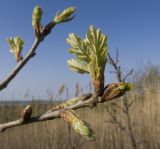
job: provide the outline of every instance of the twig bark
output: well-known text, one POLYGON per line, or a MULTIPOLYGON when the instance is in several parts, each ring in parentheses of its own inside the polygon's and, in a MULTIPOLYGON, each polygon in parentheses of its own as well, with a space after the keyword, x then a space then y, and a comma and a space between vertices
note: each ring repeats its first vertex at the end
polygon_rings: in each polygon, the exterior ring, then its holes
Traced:
MULTIPOLYGON (((120 83, 122 80, 121 74, 122 74, 120 66, 118 66, 118 61, 117 60, 119 59, 117 57, 118 57, 118 54, 117 54, 117 56, 116 56, 116 61, 114 61, 108 52, 108 60, 109 60, 109 62, 114 68, 115 69, 115 72, 117 76, 117 78, 120 83)), ((117 52, 118 53, 118 52, 117 52)))
POLYGON ((12 81, 19 72, 25 65, 35 54, 35 52, 40 42, 40 41, 39 39, 35 39, 35 40, 32 47, 31 48, 24 58, 25 59, 21 60, 11 72, 0 84, 0 91, 6 88, 8 84, 12 81))
MULTIPOLYGON (((95 96, 95 94, 93 94, 89 96, 87 95, 86 97, 88 98, 84 98, 84 95, 78 97, 78 102, 75 104, 68 107, 65 107, 61 109, 58 109, 54 111, 50 111, 42 115, 37 116, 33 117, 31 117, 27 120, 23 121, 23 117, 15 121, 10 122, 2 124, 0 124, 0 132, 2 132, 9 128, 14 127, 31 123, 39 122, 48 120, 52 120, 56 118, 60 118, 59 113, 60 115, 60 111, 66 109, 70 109, 74 110, 86 107, 91 107, 95 106, 99 103, 107 102, 108 101, 120 97, 118 96, 112 96, 112 99, 111 97, 108 91, 107 91, 107 87, 106 87, 102 94, 98 96, 95 96), (107 93, 107 95, 103 95, 106 94, 107 93), (107 96, 108 94, 108 98, 107 96), (102 99, 103 98, 105 99, 102 99)), ((110 84, 106 86, 110 86, 113 84, 110 84)), ((121 95, 121 96, 125 94, 125 92, 121 95)), ((111 92, 112 92, 112 90, 108 90, 111 92)))
MULTIPOLYGON (((133 131, 132 127, 131 118, 129 111, 129 109, 132 104, 133 103, 128 103, 127 98, 124 94, 123 100, 122 98, 123 103, 123 107, 118 106, 120 105, 114 104, 117 108, 121 109, 126 116, 127 118, 128 129, 124 129, 119 121, 117 121, 116 116, 117 115, 115 115, 111 112, 110 111, 108 112, 111 116, 113 120, 113 122, 114 120, 116 124, 117 123, 120 129, 126 132, 129 137, 130 138, 133 149, 137 149, 137 144, 133 131)), ((108 60, 109 62, 113 67, 115 71, 114 73, 116 74, 118 81, 120 81, 121 83, 121 81, 125 82, 128 77, 133 73, 133 69, 130 70, 129 73, 128 73, 123 77, 122 78, 122 73, 121 68, 118 63, 119 63, 119 57, 118 48, 116 53, 116 57, 115 61, 110 55, 109 53, 108 56, 108 60)))
POLYGON ((39 38, 35 38, 35 40, 32 46, 29 50, 25 57, 19 62, 18 63, 8 76, 3 80, 0 83, 0 91, 6 88, 8 85, 15 77, 25 65, 30 59, 36 55, 36 51, 40 43, 41 42, 42 42, 47 35, 48 35, 56 24, 52 21, 46 25, 40 35, 39 38))
MULTIPOLYGON (((41 33, 40 31, 38 38, 37 35, 33 44, 24 58, 20 61, 19 61, 15 67, 11 72, 5 79, 0 82, 0 91, 6 88, 8 85, 16 76, 20 71, 26 64, 30 59, 36 55, 36 51, 39 45, 44 39, 52 30, 55 26, 56 24, 53 20, 46 25, 42 31, 41 33)), ((55 111, 51 113, 46 113, 42 115, 34 117, 29 118, 27 121, 23 121, 22 118, 19 119, 15 121, 9 122, 4 124, 0 124, 0 132, 2 132, 7 129, 13 127, 14 127, 31 123, 38 122, 50 119, 58 118, 58 111, 55 111)))
POLYGON ((32 117, 28 120, 24 122, 21 120, 21 118, 17 120, 10 122, 2 124, 0 124, 0 132, 2 132, 9 128, 15 127, 18 126, 27 124, 32 123, 39 122, 47 120, 52 120, 50 119, 58 118, 59 112, 57 111, 55 111, 51 113, 47 113, 39 116, 32 117))
POLYGON ((123 126, 122 125, 120 121, 118 121, 117 117, 115 116, 117 115, 115 115, 110 111, 108 107, 106 107, 108 113, 109 113, 113 120, 111 121, 106 121, 109 122, 119 125, 118 126, 121 130, 126 131, 125 127, 123 126))
POLYGON ((133 74, 134 69, 132 69, 124 76, 123 81, 125 82, 128 77, 133 74))
POLYGON ((132 146, 134 149, 137 149, 137 144, 133 131, 133 129, 131 121, 131 117, 129 111, 129 105, 127 99, 127 98, 125 95, 123 98, 123 104, 126 111, 127 120, 128 126, 128 131, 129 129, 128 133, 128 137, 129 136, 131 140, 132 146))

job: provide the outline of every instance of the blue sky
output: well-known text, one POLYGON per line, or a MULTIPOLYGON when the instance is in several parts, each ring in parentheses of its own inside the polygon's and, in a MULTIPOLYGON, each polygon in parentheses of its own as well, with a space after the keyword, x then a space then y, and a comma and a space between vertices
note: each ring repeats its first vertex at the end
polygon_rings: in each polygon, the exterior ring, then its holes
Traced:
MULTIPOLYGON (((62 10, 69 6, 76 6, 77 10, 75 19, 68 23, 58 25, 40 46, 37 51, 37 55, 32 59, 18 75, 9 85, 5 90, 0 93, 0 100, 11 99, 25 99, 23 97, 27 90, 36 98, 47 98, 46 91, 48 89, 52 90, 56 94, 58 87, 64 83, 69 87, 70 95, 74 92, 72 90, 76 83, 76 82, 80 82, 81 86, 85 88, 87 85, 90 77, 86 75, 83 76, 70 71, 67 66, 66 62, 68 58, 72 57, 68 52, 69 47, 66 42, 66 38, 71 31, 82 37, 84 37, 89 25, 93 25, 98 28, 101 28, 102 32, 108 36, 108 45, 111 55, 114 55, 116 48, 119 48, 121 62, 124 72, 132 68, 137 69, 149 62, 155 65, 160 65, 160 1, 158 0, 82 0, 60 0, 62 1, 50 0, 46 1, 42 0, 26 1, 28 0, 0 0, 0 72, 0 81, 13 69, 16 63, 13 57, 9 52, 9 48, 5 40, 8 37, 21 36, 25 41, 23 56, 31 46, 34 40, 34 37, 31 22, 32 11, 35 5, 40 5, 44 12, 42 22, 43 26, 50 21, 58 10, 62 10)), ((107 75, 107 82, 112 80, 113 76, 107 75)), ((111 69, 107 65, 106 69, 111 69)))

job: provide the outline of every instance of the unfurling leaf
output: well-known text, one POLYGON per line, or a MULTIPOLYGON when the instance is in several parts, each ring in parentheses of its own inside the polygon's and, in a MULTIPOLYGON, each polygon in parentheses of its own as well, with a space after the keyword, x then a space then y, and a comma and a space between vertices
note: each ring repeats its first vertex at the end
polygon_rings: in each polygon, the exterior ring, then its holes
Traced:
POLYGON ((41 19, 43 13, 41 8, 38 6, 36 6, 33 11, 32 16, 32 25, 35 31, 36 38, 37 37, 40 35, 40 34, 42 30, 41 19))
POLYGON ((104 66, 106 62, 107 52, 108 52, 107 45, 107 36, 101 33, 100 29, 97 29, 92 26, 90 26, 88 32, 87 32, 85 41, 89 50, 90 51, 91 51, 93 58, 94 60, 95 58, 95 63, 97 68, 104 66))
POLYGON ((68 60, 69 67, 72 68, 70 69, 79 73, 88 73, 91 75, 94 86, 94 89, 96 93, 100 92, 101 88, 102 90, 104 86, 104 72, 107 59, 107 54, 108 50, 107 45, 107 36, 101 33, 100 29, 97 29, 92 26, 90 26, 85 39, 82 39, 73 33, 69 34, 67 41, 71 47, 72 48, 68 51, 71 53, 75 55, 76 57, 76 59, 74 59, 68 60), (77 61, 78 59, 78 63, 77 61))
POLYGON ((60 23, 67 22, 73 19, 75 17, 71 17, 72 15, 76 10, 76 8, 74 7, 70 7, 65 9, 61 12, 57 12, 57 13, 53 21, 57 24, 60 23))
POLYGON ((71 59, 67 61, 67 62, 70 67, 70 69, 74 71, 82 74, 87 73, 89 73, 88 65, 84 63, 83 64, 80 60, 76 59, 71 59))
POLYGON ((8 42, 8 43, 10 47, 10 52, 14 54, 16 61, 18 62, 23 59, 22 55, 21 54, 22 48, 23 50, 24 40, 19 37, 14 37, 16 38, 9 38, 5 40, 8 42))
POLYGON ((73 54, 75 54, 76 58, 87 63, 88 63, 89 67, 91 67, 90 70, 93 71, 89 73, 92 75, 97 76, 98 74, 97 69, 102 69, 106 68, 104 67, 106 63, 108 49, 107 48, 107 36, 102 34, 100 30, 101 29, 97 29, 92 26, 90 26, 88 31, 86 35, 86 38, 83 40, 79 37, 73 33, 69 34, 67 41, 71 47, 70 51, 69 52, 73 54), (97 74, 95 74, 96 72, 97 74))
POLYGON ((105 101, 110 100, 123 96, 126 92, 131 90, 132 88, 132 84, 123 82, 119 82, 117 83, 113 83, 108 85, 104 93, 102 98, 104 102, 105 101))
POLYGON ((91 141, 95 141, 95 137, 96 137, 90 125, 85 121, 80 119, 78 115, 76 114, 75 113, 73 110, 62 110, 64 111, 60 111, 60 117, 62 118, 71 125, 76 132, 83 136, 88 140, 91 141))
POLYGON ((81 60, 89 63, 90 62, 89 51, 84 41, 79 37, 73 33, 69 34, 69 35, 67 39, 68 44, 72 47, 71 48, 69 51, 71 54, 75 54, 76 57, 81 60))

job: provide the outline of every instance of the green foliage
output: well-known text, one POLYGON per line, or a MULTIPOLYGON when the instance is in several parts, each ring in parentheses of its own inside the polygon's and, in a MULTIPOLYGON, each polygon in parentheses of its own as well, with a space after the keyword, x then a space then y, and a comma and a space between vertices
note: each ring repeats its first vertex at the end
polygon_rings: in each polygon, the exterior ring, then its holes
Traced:
POLYGON ((96 138, 94 137, 96 137, 90 125, 85 121, 80 119, 78 115, 72 110, 63 110, 65 111, 61 111, 60 114, 61 117, 72 126, 75 131, 86 138, 87 140, 91 141, 95 141, 96 138))
POLYGON ((75 55, 76 57, 75 59, 71 59, 67 61, 71 70, 75 71, 82 74, 85 73, 89 73, 93 78, 97 78, 100 74, 101 75, 100 73, 104 71, 106 62, 108 49, 107 46, 107 36, 101 33, 100 29, 97 29, 92 26, 90 26, 88 31, 84 40, 79 37, 73 33, 69 34, 67 41, 71 47, 71 48, 69 51, 70 53, 75 55))
POLYGON ((78 59, 71 59, 67 61, 70 66, 70 69, 77 72, 82 74, 87 73, 89 73, 88 65, 84 63, 83 63, 78 59))
POLYGON ((14 54, 17 62, 21 60, 22 58, 21 52, 23 48, 24 42, 24 40, 17 36, 17 37, 12 38, 11 36, 11 38, 7 38, 6 40, 8 43, 10 47, 10 52, 14 54))
POLYGON ((17 36, 18 37, 13 38, 11 37, 6 39, 9 45, 10 45, 11 51, 13 53, 16 51, 21 51, 23 49, 24 41, 24 40, 17 36))
POLYGON ((53 21, 57 24, 60 23, 67 22, 73 19, 74 18, 70 16, 75 12, 76 8, 74 7, 70 7, 65 9, 61 12, 57 12, 57 13, 53 21))

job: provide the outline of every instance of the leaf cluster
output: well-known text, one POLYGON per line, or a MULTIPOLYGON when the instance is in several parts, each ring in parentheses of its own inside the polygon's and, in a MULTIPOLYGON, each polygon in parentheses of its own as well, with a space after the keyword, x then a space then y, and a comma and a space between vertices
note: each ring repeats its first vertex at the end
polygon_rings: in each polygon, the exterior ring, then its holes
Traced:
POLYGON ((86 39, 82 39, 75 34, 73 33, 69 34, 67 41, 71 47, 69 51, 71 53, 75 55, 75 58, 70 59, 67 61, 69 65, 70 69, 74 71, 82 74, 86 73, 90 74, 93 78, 98 77, 96 76, 101 75, 97 73, 101 71, 99 70, 104 70, 107 58, 107 54, 108 50, 107 45, 107 36, 101 33, 101 30, 96 28, 92 26, 90 26, 85 38, 86 39))

